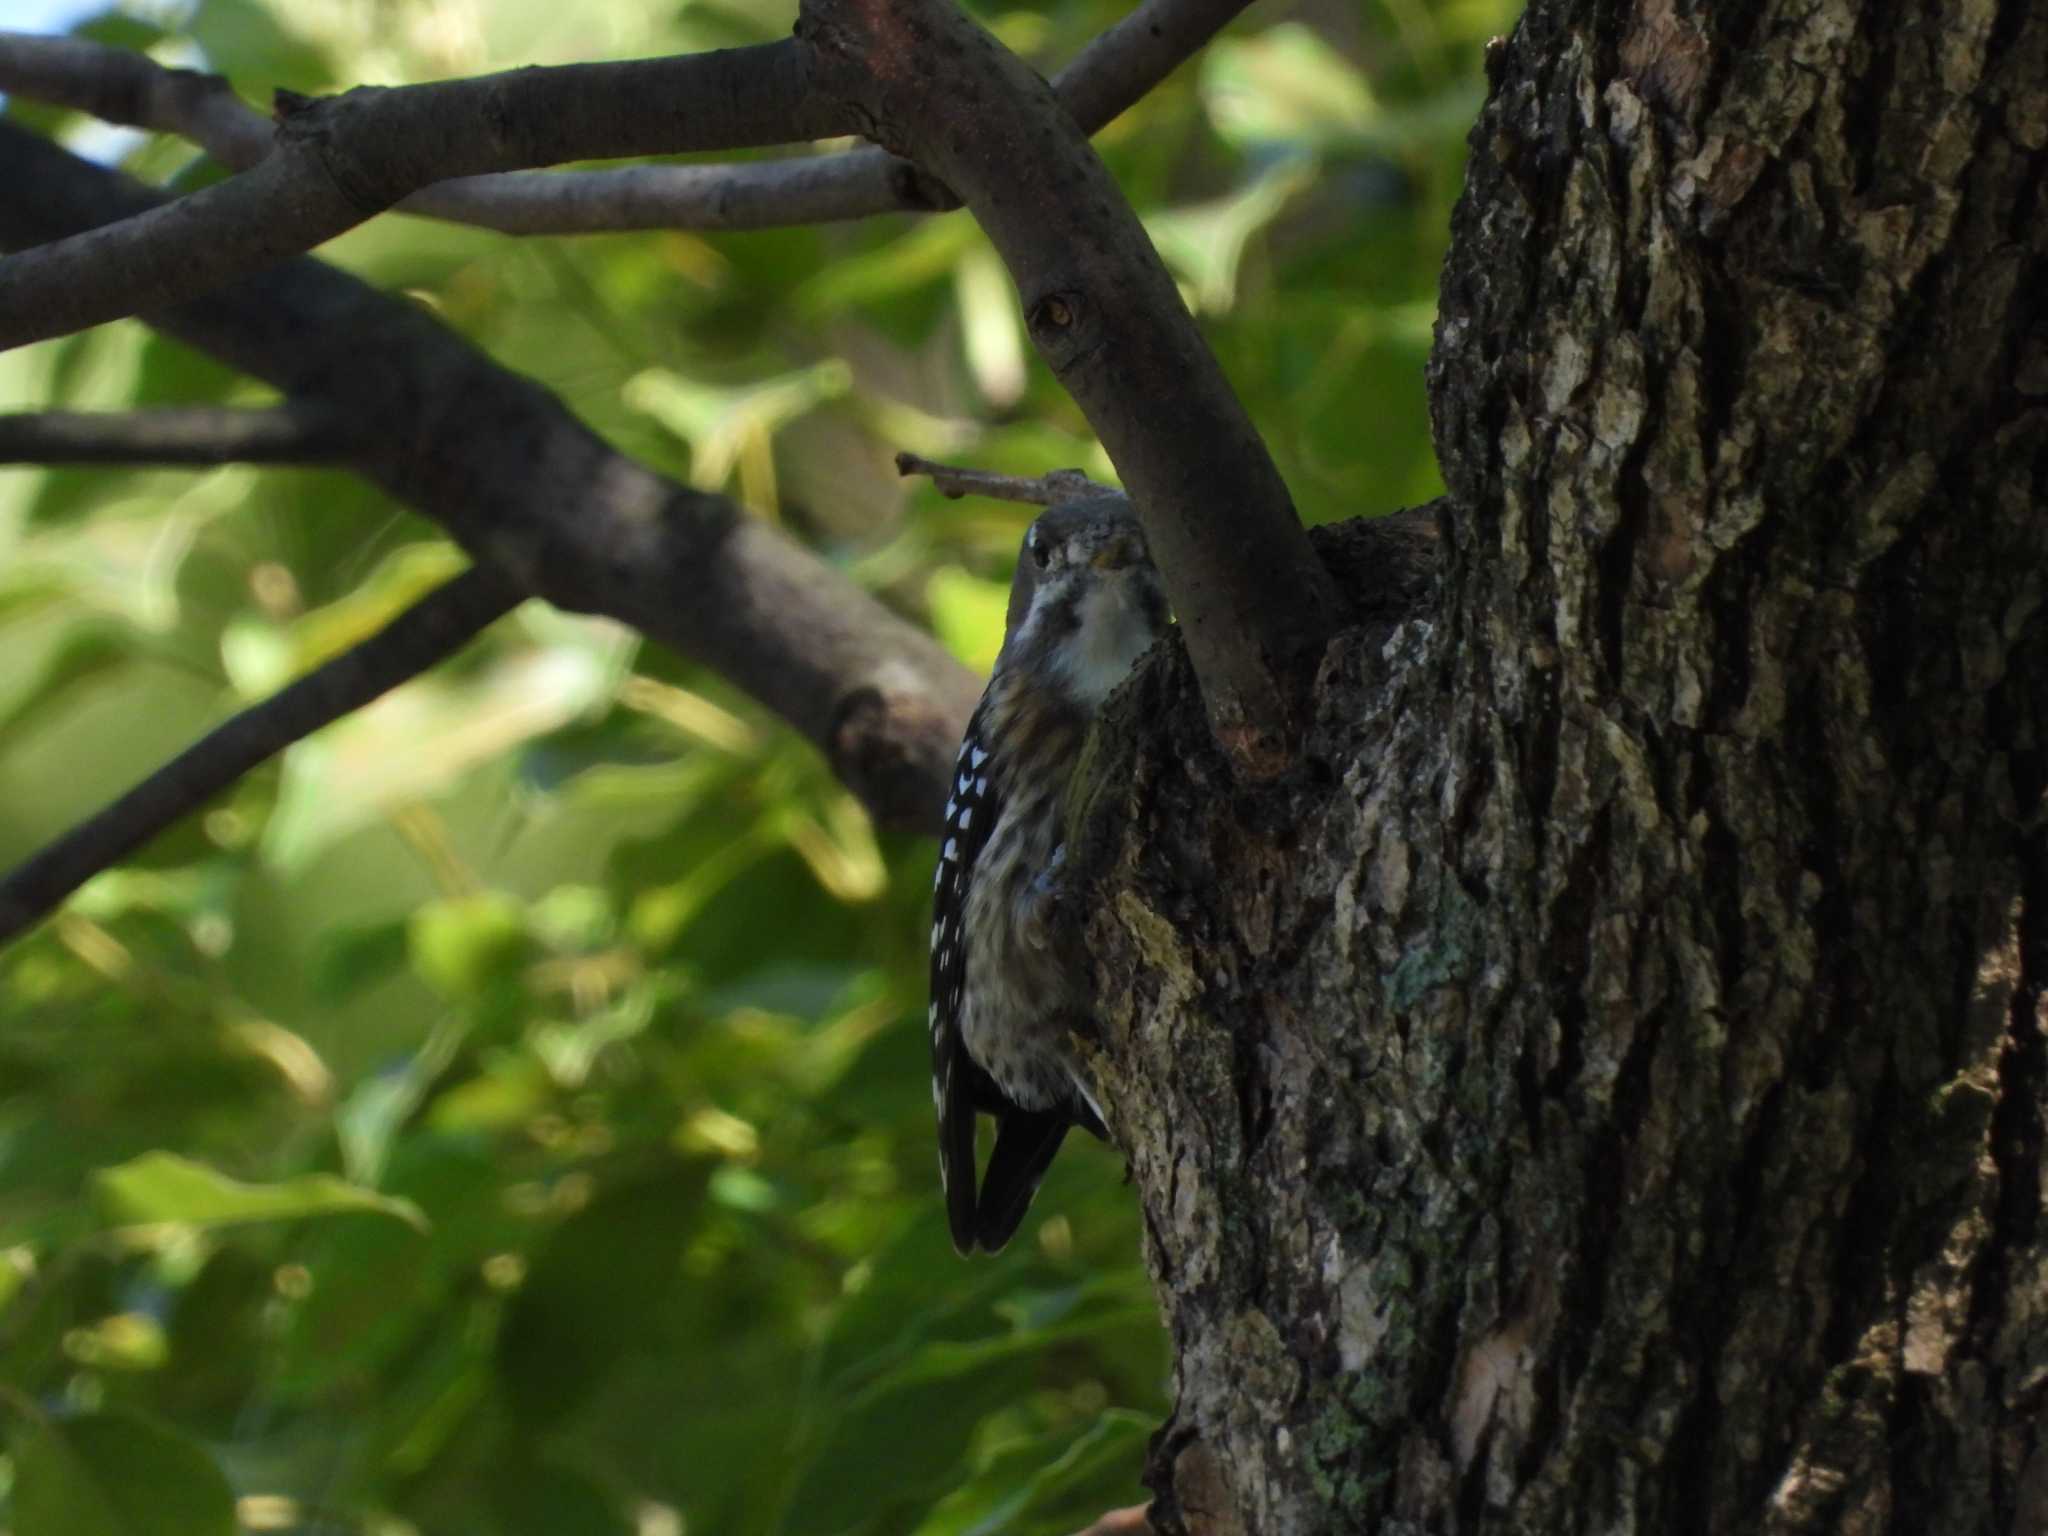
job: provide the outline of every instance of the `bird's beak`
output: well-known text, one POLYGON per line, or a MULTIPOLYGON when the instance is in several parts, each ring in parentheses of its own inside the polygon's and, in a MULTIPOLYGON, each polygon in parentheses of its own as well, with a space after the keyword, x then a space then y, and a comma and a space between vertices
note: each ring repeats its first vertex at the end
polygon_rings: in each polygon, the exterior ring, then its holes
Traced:
POLYGON ((1093 569, 1103 572, 1110 572, 1125 569, 1140 562, 1144 557, 1144 550, 1137 540, 1130 538, 1116 538, 1107 543, 1092 557, 1090 564, 1093 569))

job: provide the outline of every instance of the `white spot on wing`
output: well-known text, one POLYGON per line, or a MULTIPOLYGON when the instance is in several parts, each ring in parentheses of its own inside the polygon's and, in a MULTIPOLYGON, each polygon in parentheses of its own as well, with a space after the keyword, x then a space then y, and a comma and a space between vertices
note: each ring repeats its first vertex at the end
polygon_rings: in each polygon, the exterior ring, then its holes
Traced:
POLYGON ((973 747, 970 756, 970 766, 978 770, 988 756, 987 751, 977 745, 973 747))
POLYGON ((1075 1078, 1072 1083, 1083 1099, 1094 1113, 1098 1122, 1107 1125, 1100 1106, 1087 1086, 1075 1078))
POLYGON ((956 861, 958 857, 958 847, 956 839, 948 838, 943 850, 943 859, 947 861, 956 861))
POLYGON ((970 807, 960 813, 959 826, 963 831, 971 826, 972 808, 970 807))

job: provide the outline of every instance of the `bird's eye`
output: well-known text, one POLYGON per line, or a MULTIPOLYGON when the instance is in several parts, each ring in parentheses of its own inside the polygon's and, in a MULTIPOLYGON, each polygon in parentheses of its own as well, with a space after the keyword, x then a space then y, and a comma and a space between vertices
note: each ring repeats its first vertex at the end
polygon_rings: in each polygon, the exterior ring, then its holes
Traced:
POLYGON ((1027 548, 1036 566, 1042 569, 1048 564, 1050 551, 1048 543, 1040 537, 1037 531, 1033 530, 1027 538, 1027 548))

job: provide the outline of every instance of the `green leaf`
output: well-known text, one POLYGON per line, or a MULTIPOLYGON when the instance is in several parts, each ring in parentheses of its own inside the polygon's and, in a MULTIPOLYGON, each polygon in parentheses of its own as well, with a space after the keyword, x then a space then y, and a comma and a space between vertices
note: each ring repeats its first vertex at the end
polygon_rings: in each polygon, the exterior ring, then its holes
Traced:
POLYGON ((917 1530, 915 1536, 1058 1536, 1085 1527, 1105 1509, 1138 1502, 1145 1497, 1139 1479, 1147 1443, 1156 1424, 1150 1416, 1119 1409, 1107 1410, 1077 1436, 1063 1428, 1007 1445, 970 1481, 946 1496, 917 1530))
POLYGON ((332 65, 318 45, 287 29, 279 20, 280 7, 257 4, 250 0, 205 0, 187 25, 188 34, 204 49, 209 68, 261 90, 281 85, 310 95, 337 82, 332 65))
POLYGON ((1002 641, 1009 590, 1005 585, 981 579, 954 565, 935 569, 926 584, 926 597, 934 629, 942 643, 962 662, 979 672, 991 670, 1002 641))
POLYGON ((499 1342, 499 1366, 514 1412, 529 1425, 551 1424, 573 1410, 627 1357, 648 1352, 650 1333, 664 1300, 679 1284, 682 1251, 703 1199, 704 1171, 699 1165, 671 1165, 657 1175, 603 1195, 559 1227, 538 1255, 506 1318, 499 1342))
POLYGON ((457 1002, 476 999, 494 982, 515 972, 531 952, 523 905, 503 893, 487 892, 460 899, 429 904, 413 914, 407 935, 414 968, 441 996, 457 1002))
POLYGON ((1468 128, 1484 94, 1470 74, 1456 75, 1411 104, 1391 106, 1379 99, 1364 75, 1308 26, 1290 21, 1251 38, 1221 40, 1205 52, 1201 67, 1201 95, 1217 132, 1228 141, 1253 152, 1281 147, 1318 153, 1364 150, 1398 160, 1435 140, 1458 137, 1468 128))
POLYGON ((425 1233, 429 1223, 412 1202, 379 1194, 327 1174, 310 1174, 272 1184, 250 1184, 235 1180, 201 1164, 172 1153, 157 1151, 97 1172, 92 1180, 93 1203, 107 1226, 173 1223, 211 1227, 263 1221, 285 1221, 343 1213, 370 1213, 394 1217, 425 1233))
POLYGON ((1201 65, 1201 93, 1220 134, 1236 144, 1280 142, 1312 146, 1363 141, 1375 126, 1379 108, 1363 75, 1313 31, 1300 23, 1284 23, 1251 38, 1220 40, 1205 52, 1201 65))
POLYGON ((81 1364, 108 1372, 124 1371, 141 1372, 159 1370, 169 1357, 165 1333, 156 1319, 142 1312, 117 1312, 70 1331, 65 1340, 66 1353, 81 1364))
POLYGON ((967 220, 930 219, 913 226, 908 232, 864 253, 844 256, 824 266, 795 296, 793 310, 810 320, 822 319, 856 306, 868 306, 938 280, 949 272, 981 239, 975 226, 967 220))
POLYGON ((822 1428, 803 1448, 781 1529, 789 1536, 823 1536, 860 1527, 868 1512, 893 1507, 898 1529, 912 1525, 912 1510, 958 1485, 960 1466, 986 1420, 1028 1399, 1056 1341, 1080 1347, 1090 1339, 1150 1325, 1151 1302, 1101 1278, 1054 1290, 1019 1285, 1037 1263, 1022 1243, 935 1289, 932 1277, 958 1264, 935 1208, 874 1260, 874 1274, 862 1291, 843 1305, 819 1354, 812 1422, 822 1428), (1009 1314, 1010 1331, 988 1332, 986 1322, 990 1305, 1009 1314))
POLYGON ((417 679, 294 746, 287 755, 277 806, 265 828, 262 845, 266 860, 288 876, 302 872, 327 848, 400 807, 441 792, 467 773, 501 762, 526 742, 556 730, 607 701, 613 680, 608 662, 585 647, 548 645, 527 649, 456 679, 445 670, 417 679))
POLYGON ((18 1536, 235 1536, 237 1529, 233 1491, 209 1457, 191 1441, 126 1413, 104 1413, 38 1423, 15 1448, 14 1529, 18 1536))
POLYGON ((844 361, 832 357, 813 366, 743 386, 723 387, 664 369, 647 369, 626 382, 620 397, 629 408, 645 413, 691 446, 691 483, 703 490, 717 490, 737 473, 742 501, 762 512, 775 511, 772 447, 777 432, 823 403, 841 397, 851 389, 852 371, 844 361))
POLYGON ((967 361, 985 400, 998 410, 1013 407, 1022 395, 1027 381, 1026 348, 1015 287, 995 252, 979 243, 969 249, 955 269, 955 284, 967 361))
POLYGON ((380 1181, 390 1148, 401 1127, 411 1118, 452 1059, 468 1030, 459 1020, 444 1020, 413 1055, 401 1064, 359 1083, 335 1110, 335 1126, 345 1172, 358 1182, 380 1181))
POLYGON ((812 1448, 797 1470, 792 1496, 780 1528, 788 1536, 824 1536, 860 1528, 893 1503, 921 1502, 947 1486, 981 1419, 1029 1392, 1035 1363, 1022 1355, 997 1353, 964 1372, 951 1369, 907 1373, 902 1380, 887 1382, 830 1417, 831 1432, 812 1448))
POLYGON ((1194 303, 1205 313, 1226 313, 1236 304, 1242 258, 1250 240, 1280 213, 1292 197, 1312 183, 1315 173, 1307 162, 1298 161, 1274 166, 1230 196, 1200 205, 1167 211, 1147 218, 1146 227, 1170 267, 1194 289, 1194 303))
POLYGON ((134 661, 140 647, 134 634, 124 624, 96 619, 79 623, 48 653, 34 681, 11 698, 0 715, 0 744, 38 724, 49 709, 74 705, 80 690, 134 661))
POLYGON ((309 971, 310 990, 315 1001, 331 1005, 345 1001, 360 991, 396 974, 403 968, 409 952, 409 923, 405 920, 390 920, 361 924, 338 925, 318 935, 309 971))
POLYGON ((522 1445, 520 1455, 508 1461, 492 1484, 492 1504, 506 1536, 631 1536, 632 1527, 597 1480, 579 1471, 536 1459, 533 1448, 522 1445))

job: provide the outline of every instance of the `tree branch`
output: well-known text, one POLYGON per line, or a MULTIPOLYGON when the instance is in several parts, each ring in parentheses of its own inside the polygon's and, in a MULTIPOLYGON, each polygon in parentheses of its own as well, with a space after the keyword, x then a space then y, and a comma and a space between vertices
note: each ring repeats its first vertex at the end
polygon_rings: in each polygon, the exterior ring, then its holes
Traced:
POLYGON ((145 55, 82 38, 0 32, 0 92, 78 111, 110 123, 177 134, 198 144, 220 163, 232 169, 244 169, 269 154, 274 138, 271 122, 243 102, 222 76, 162 66, 145 55))
POLYGON ((739 49, 624 63, 533 68, 469 79, 395 88, 362 88, 319 100, 277 93, 279 127, 269 154, 229 180, 107 225, 21 252, 0 265, 0 349, 187 300, 239 275, 258 271, 334 237, 433 181, 448 177, 589 158, 790 143, 851 131, 850 114, 809 88, 807 54, 792 41, 739 49))
MULTIPOLYGON (((569 172, 508 172, 443 180, 409 194, 396 205, 400 210, 524 235, 655 228, 754 229, 855 219, 893 211, 944 211, 960 206, 946 187, 904 160, 879 149, 741 165, 656 165, 569 172)), ((62 105, 108 121, 186 136, 231 169, 247 169, 270 152, 274 130, 219 77, 166 68, 139 54, 84 40, 0 33, 0 91, 62 105)), ((1148 0, 1089 44, 1055 79, 1055 87, 1075 119, 1092 134, 1145 95, 1244 8, 1249 0, 1148 0)))
MULTIPOLYGON (((419 307, 387 296, 306 257, 152 318, 159 329, 348 421, 363 442, 353 467, 405 504, 440 523, 484 565, 566 609, 606 613, 722 673, 813 742, 881 824, 935 831, 947 772, 980 683, 933 641, 781 534, 722 499, 678 485, 608 447, 539 386, 492 363, 419 307)), ((159 200, 154 192, 0 121, 0 244, 38 240, 139 212, 159 200)))
POLYGON ((450 656, 522 598, 493 574, 474 568, 428 595, 376 634, 221 725, 112 803, 50 844, 0 880, 0 945, 19 935, 90 878, 136 850, 268 758, 450 656))
POLYGON ((358 446, 339 418, 317 406, 290 403, 267 409, 167 408, 105 413, 44 412, 0 415, 0 464, 56 464, 215 465, 236 462, 276 464, 332 463, 346 459, 358 446))
POLYGON ((921 161, 963 197, 1016 279, 1032 339, 1096 429, 1140 512, 1197 670, 1213 732, 1240 773, 1262 778, 1287 766, 1298 734, 1306 688, 1337 615, 1334 589, 1308 543, 1277 469, 1197 329, 1142 227, 1079 128, 1038 76, 947 0, 804 0, 797 34, 816 51, 815 79, 872 121, 871 133, 921 161))
POLYGON ((944 465, 908 452, 899 452, 894 459, 900 475, 929 477, 941 494, 953 499, 973 495, 1047 506, 1087 496, 1122 495, 1116 488, 1096 483, 1078 469, 1056 469, 1038 477, 1019 477, 999 473, 944 465))

